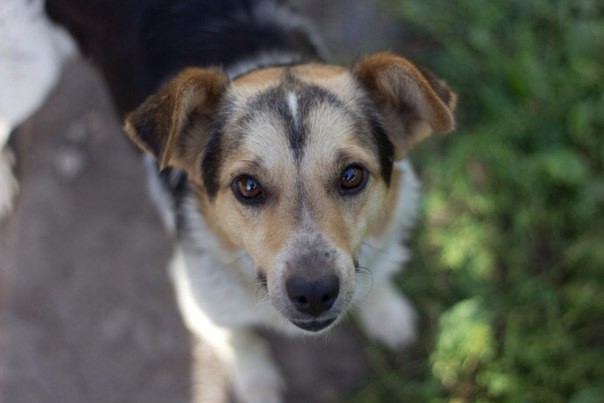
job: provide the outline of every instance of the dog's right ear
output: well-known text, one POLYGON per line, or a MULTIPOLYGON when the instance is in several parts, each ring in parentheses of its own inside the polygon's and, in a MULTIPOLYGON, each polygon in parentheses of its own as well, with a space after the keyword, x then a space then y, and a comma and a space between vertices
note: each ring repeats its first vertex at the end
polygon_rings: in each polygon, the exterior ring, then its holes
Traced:
POLYGON ((135 144, 155 157, 161 170, 167 166, 174 166, 185 169, 189 167, 201 153, 205 145, 208 129, 220 101, 225 92, 229 81, 225 73, 220 68, 190 68, 185 70, 161 87, 158 92, 150 96, 135 110, 126 116, 125 131, 135 144))

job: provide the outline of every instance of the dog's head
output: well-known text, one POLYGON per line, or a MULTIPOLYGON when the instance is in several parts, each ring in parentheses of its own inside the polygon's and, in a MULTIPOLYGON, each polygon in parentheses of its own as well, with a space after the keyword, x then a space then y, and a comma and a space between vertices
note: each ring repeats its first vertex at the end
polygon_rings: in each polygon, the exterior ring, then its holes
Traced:
POLYGON ((230 81, 222 70, 215 68, 189 68, 165 85, 127 117, 126 131, 134 142, 155 157, 161 167, 172 166, 185 170, 198 200, 200 214, 226 248, 243 248, 254 262, 258 277, 266 287, 272 304, 286 318, 302 329, 315 332, 326 328, 346 310, 354 293, 357 268, 356 258, 362 240, 370 231, 379 232, 375 222, 384 222, 384 211, 396 192, 391 179, 394 161, 404 157, 409 150, 433 131, 447 132, 453 128, 455 96, 446 85, 429 72, 394 54, 382 53, 362 58, 351 70, 334 65, 312 64, 257 69, 230 81))

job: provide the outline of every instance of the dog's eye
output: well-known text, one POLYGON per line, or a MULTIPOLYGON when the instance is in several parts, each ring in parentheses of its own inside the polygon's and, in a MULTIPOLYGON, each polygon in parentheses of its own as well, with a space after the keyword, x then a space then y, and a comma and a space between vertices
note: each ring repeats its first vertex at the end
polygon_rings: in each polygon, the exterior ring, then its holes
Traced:
POLYGON ((361 191, 364 187, 367 181, 367 171, 363 167, 353 164, 346 167, 342 172, 340 176, 339 188, 341 194, 346 195, 350 195, 355 194, 361 191))
POLYGON ((262 203, 264 200, 264 193, 262 187, 255 178, 248 175, 241 175, 235 179, 232 185, 233 192, 239 201, 245 204, 250 204, 250 205, 262 203))

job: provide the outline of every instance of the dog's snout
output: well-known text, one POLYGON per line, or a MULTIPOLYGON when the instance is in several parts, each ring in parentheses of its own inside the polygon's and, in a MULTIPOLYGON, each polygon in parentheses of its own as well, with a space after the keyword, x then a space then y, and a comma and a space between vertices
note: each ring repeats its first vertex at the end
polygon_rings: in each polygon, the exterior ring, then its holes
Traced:
POLYGON ((318 278, 310 278, 303 276, 297 276, 295 275, 286 280, 286 287, 287 293, 291 301, 297 310, 303 313, 309 314, 315 317, 328 310, 332 307, 338 296, 340 286, 338 277, 334 275, 329 275, 318 278))

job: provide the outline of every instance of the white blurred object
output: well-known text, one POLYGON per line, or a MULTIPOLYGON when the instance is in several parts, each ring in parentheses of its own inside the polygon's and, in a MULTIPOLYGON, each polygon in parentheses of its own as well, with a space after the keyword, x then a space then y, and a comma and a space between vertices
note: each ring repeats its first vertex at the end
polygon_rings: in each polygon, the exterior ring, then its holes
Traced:
POLYGON ((12 200, 17 188, 17 183, 12 174, 13 161, 9 152, 4 148, 11 132, 39 108, 58 80, 64 60, 75 51, 75 44, 65 31, 51 22, 44 13, 44 0, 0 0, 0 7, 0 212, 0 218, 10 211, 12 200))

